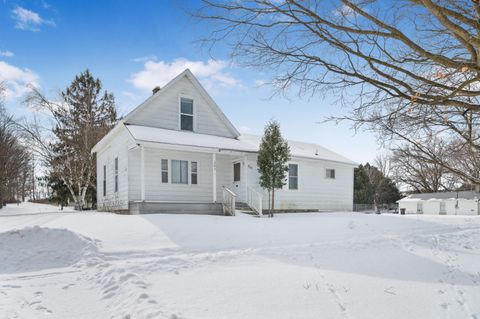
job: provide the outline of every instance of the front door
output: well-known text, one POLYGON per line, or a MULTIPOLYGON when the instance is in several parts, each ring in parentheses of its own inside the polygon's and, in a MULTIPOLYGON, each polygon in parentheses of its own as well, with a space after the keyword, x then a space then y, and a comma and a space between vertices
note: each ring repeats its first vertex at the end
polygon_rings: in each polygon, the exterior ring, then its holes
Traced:
POLYGON ((233 165, 233 181, 232 190, 237 196, 236 200, 239 202, 243 202, 243 195, 242 197, 243 192, 242 181, 243 178, 242 173, 242 166, 240 161, 238 162, 234 162, 233 165))

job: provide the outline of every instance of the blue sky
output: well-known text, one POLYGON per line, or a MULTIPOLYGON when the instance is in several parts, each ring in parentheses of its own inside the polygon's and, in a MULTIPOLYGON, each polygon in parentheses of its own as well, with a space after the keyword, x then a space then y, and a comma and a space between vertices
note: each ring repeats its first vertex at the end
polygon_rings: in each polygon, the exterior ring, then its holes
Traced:
POLYGON ((374 136, 369 133, 352 131, 348 122, 337 125, 333 123, 319 124, 326 116, 347 112, 335 103, 336 97, 300 99, 293 93, 288 99, 281 97, 270 98, 272 92, 270 88, 258 84, 269 80, 268 74, 235 66, 229 61, 226 48, 217 45, 212 56, 195 41, 199 38, 208 35, 208 26, 191 18, 187 12, 200 6, 197 1, 145 0, 130 1, 124 0, 82 1, 2 0, 0 4, 0 80, 6 81, 8 86, 7 109, 18 116, 29 115, 29 110, 20 102, 28 84, 35 85, 53 98, 58 91, 64 89, 78 73, 88 68, 102 80, 104 88, 114 93, 120 114, 125 114, 151 94, 151 89, 156 85, 163 85, 186 67, 192 70, 236 127, 243 132, 261 134, 265 123, 272 118, 280 121, 284 134, 287 138, 318 143, 358 162, 372 161, 379 150, 374 136))

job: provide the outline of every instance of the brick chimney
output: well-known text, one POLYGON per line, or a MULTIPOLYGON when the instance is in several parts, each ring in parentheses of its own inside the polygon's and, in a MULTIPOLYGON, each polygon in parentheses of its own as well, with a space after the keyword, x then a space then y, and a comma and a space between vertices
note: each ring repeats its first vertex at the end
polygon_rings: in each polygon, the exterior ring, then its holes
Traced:
POLYGON ((160 91, 161 87, 160 89, 160 86, 155 86, 152 90, 152 95, 153 95, 160 91))

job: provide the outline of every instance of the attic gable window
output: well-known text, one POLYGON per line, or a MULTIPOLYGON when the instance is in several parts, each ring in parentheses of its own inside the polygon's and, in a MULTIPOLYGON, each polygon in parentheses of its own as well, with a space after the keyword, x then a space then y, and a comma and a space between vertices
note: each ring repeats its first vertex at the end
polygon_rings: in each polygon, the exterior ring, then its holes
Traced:
POLYGON ((193 131, 193 127, 194 127, 193 123, 194 119, 193 104, 193 99, 183 98, 183 96, 180 100, 180 129, 182 130, 189 131, 193 131))

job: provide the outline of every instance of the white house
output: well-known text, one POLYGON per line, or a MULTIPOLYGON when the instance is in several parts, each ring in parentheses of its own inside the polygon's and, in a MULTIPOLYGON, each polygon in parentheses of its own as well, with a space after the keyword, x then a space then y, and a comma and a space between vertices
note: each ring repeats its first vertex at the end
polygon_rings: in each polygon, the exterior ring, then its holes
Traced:
MULTIPOLYGON (((161 89, 155 88, 153 95, 131 112, 110 131, 91 151, 97 153, 97 200, 99 209, 129 213, 168 212, 209 213, 218 214, 232 211, 234 202, 246 204, 259 214, 268 206, 268 193, 259 187, 256 160, 261 136, 241 135, 189 70, 187 69, 161 89)), ((288 180, 284 188, 276 192, 276 208, 284 210, 334 210, 351 211, 353 203, 353 173, 356 163, 319 145, 308 143, 289 141, 292 157, 289 167, 288 180)))
POLYGON ((480 213, 479 205, 480 193, 476 191, 461 191, 459 192, 444 192, 434 193, 412 194, 398 201, 400 213, 404 209, 406 214, 422 214, 445 215, 479 215, 480 213))

